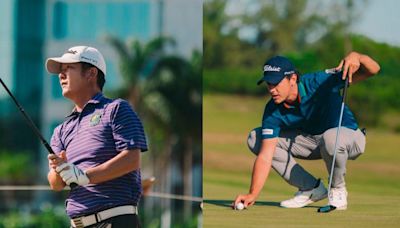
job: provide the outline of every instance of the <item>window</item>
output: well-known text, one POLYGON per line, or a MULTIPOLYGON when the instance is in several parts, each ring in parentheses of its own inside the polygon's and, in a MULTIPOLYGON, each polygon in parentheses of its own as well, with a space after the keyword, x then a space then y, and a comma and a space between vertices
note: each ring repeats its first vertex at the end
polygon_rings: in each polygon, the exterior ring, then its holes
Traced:
POLYGON ((57 2, 54 4, 53 17, 53 34, 54 38, 59 39, 63 39, 66 35, 66 29, 68 25, 67 23, 68 19, 67 16, 67 7, 66 3, 62 2, 57 2))

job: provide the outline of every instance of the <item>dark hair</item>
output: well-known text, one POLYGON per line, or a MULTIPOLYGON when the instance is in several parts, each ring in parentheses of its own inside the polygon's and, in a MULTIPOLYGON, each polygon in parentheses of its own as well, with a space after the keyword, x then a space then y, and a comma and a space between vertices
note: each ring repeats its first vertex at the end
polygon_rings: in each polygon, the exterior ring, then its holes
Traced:
MULTIPOLYGON (((296 70, 296 71, 293 73, 297 75, 296 83, 297 81, 297 83, 300 82, 300 78, 301 76, 300 72, 296 70)), ((293 74, 291 74, 285 77, 289 78, 287 79, 290 79, 291 78, 293 74)))
POLYGON ((83 62, 81 62, 82 70, 82 72, 84 72, 88 70, 88 69, 92 67, 96 67, 98 71, 97 78, 97 84, 101 91, 102 91, 105 83, 105 77, 103 72, 95 66, 89 63, 83 62))

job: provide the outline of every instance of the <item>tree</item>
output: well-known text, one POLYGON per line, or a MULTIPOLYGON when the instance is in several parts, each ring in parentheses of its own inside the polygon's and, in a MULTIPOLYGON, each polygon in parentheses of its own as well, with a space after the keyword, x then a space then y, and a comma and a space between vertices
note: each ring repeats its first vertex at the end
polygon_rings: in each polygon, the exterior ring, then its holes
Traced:
MULTIPOLYGON (((188 195, 192 195, 191 171, 195 155, 196 161, 201 164, 201 144, 202 136, 201 132, 202 98, 201 89, 202 57, 200 53, 195 52, 190 62, 176 55, 169 55, 164 52, 164 46, 174 44, 174 40, 160 37, 143 44, 135 41, 128 47, 116 38, 110 39, 111 43, 119 54, 121 62, 121 72, 126 83, 125 95, 138 111, 143 119, 151 147, 154 171, 161 184, 171 181, 171 177, 165 175, 170 165, 174 163, 178 164, 182 175, 183 185, 179 187, 182 191, 176 193, 188 195)), ((190 212, 188 203, 185 210, 190 212)))

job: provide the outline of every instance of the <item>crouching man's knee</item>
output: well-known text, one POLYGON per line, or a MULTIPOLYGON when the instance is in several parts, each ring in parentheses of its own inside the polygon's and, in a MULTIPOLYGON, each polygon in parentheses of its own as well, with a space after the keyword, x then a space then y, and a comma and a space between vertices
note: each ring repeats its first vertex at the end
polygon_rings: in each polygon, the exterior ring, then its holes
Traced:
MULTIPOLYGON (((338 144, 336 146, 336 150, 338 154, 347 154, 348 158, 354 160, 364 152, 365 146, 365 136, 360 129, 354 130, 345 127, 341 128, 338 140, 338 144)), ((332 156, 334 155, 335 149, 336 140, 337 128, 333 128, 326 131, 323 135, 323 148, 322 152, 324 152, 332 156)))
POLYGON ((247 142, 248 147, 253 154, 258 155, 260 150, 262 137, 261 138, 262 131, 261 127, 259 127, 254 129, 249 133, 248 137, 247 142))
POLYGON ((323 146, 321 153, 325 153, 330 156, 334 156, 335 148, 337 152, 338 150, 338 153, 347 153, 346 148, 346 143, 343 139, 342 135, 339 135, 338 144, 336 145, 336 135, 337 131, 336 128, 334 128, 327 130, 323 135, 323 142, 322 146, 323 146))

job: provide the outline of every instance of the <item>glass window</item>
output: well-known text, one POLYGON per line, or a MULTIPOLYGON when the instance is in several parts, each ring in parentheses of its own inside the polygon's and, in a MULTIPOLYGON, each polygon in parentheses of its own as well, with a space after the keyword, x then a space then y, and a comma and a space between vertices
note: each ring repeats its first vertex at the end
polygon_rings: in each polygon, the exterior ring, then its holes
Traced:
POLYGON ((53 34, 54 38, 58 39, 62 39, 66 36, 67 20, 67 4, 63 2, 57 2, 54 4, 53 17, 53 34))

